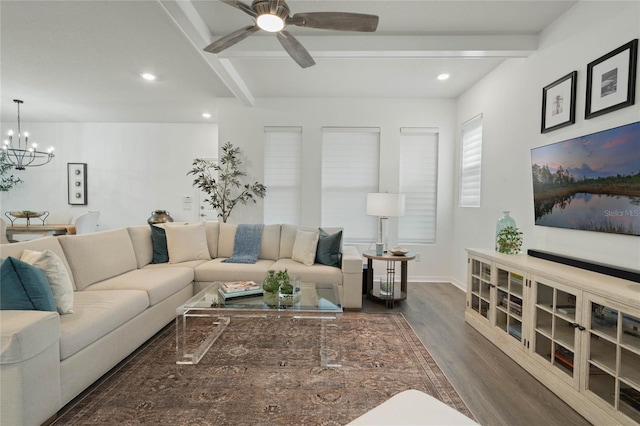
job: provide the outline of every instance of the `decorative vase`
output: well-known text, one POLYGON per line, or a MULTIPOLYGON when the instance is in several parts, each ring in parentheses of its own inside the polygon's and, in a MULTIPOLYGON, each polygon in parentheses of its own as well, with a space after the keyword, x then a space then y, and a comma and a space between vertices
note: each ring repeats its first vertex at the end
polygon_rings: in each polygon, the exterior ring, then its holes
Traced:
POLYGON ((505 228, 509 226, 514 227, 512 228, 517 228, 515 220, 509 215, 510 211, 503 211, 503 215, 498 219, 496 227, 496 236, 495 249, 497 250, 499 249, 498 244, 498 234, 505 228))
POLYGON ((171 218, 170 213, 165 210, 156 210, 151 213, 151 215, 147 220, 148 224, 154 224, 161 223, 172 222, 174 221, 172 217, 171 218))

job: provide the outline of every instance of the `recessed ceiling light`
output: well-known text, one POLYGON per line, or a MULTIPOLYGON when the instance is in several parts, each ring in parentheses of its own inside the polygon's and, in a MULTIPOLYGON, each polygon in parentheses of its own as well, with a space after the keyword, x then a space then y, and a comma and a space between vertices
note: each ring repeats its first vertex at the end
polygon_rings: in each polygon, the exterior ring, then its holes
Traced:
POLYGON ((442 81, 445 80, 449 79, 450 75, 446 73, 442 73, 437 76, 437 79, 442 81))
POLYGON ((152 74, 148 73, 140 73, 141 77, 145 79, 145 80, 152 81, 156 79, 156 76, 152 74))
POLYGON ((211 114, 206 112, 204 112, 203 114, 202 112, 202 117, 206 118, 208 118, 206 119, 211 118, 211 114))

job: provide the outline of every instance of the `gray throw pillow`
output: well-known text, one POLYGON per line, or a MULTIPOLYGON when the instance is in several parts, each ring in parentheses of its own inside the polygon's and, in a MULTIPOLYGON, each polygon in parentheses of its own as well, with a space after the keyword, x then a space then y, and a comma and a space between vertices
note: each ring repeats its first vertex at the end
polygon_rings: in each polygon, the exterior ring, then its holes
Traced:
POLYGON ((319 237, 317 246, 315 263, 323 264, 328 266, 341 267, 341 259, 342 255, 340 251, 341 250, 342 236, 342 231, 333 234, 329 234, 319 227, 319 237))

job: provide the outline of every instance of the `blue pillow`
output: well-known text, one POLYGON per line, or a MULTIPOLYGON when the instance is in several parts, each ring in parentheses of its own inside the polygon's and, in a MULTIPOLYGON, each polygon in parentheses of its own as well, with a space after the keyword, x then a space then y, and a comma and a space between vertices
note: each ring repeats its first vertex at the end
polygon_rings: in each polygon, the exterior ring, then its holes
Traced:
POLYGON ((56 311, 56 307, 54 297, 47 278, 43 271, 33 266, 12 257, 3 260, 0 269, 0 309, 5 310, 29 310, 56 311))
POLYGON ((152 264, 164 263, 168 263, 169 259, 165 229, 154 225, 150 225, 151 229, 151 233, 153 252, 153 257, 152 264))
POLYGON ((317 246, 315 263, 337 267, 341 267, 341 252, 340 252, 342 240, 342 231, 330 235, 319 227, 319 237, 317 246))

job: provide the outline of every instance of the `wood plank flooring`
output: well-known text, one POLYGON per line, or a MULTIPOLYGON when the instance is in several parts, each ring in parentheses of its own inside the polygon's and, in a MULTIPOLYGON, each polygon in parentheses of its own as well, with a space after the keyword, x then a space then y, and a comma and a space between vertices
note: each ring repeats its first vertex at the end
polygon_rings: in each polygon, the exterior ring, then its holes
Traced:
POLYGON ((396 303, 394 310, 388 310, 384 304, 363 299, 363 311, 379 313, 393 311, 403 313, 431 354, 479 421, 484 426, 502 425, 509 426, 551 426, 590 425, 587 421, 471 327, 464 322, 465 293, 450 283, 409 283, 407 300, 396 303))

